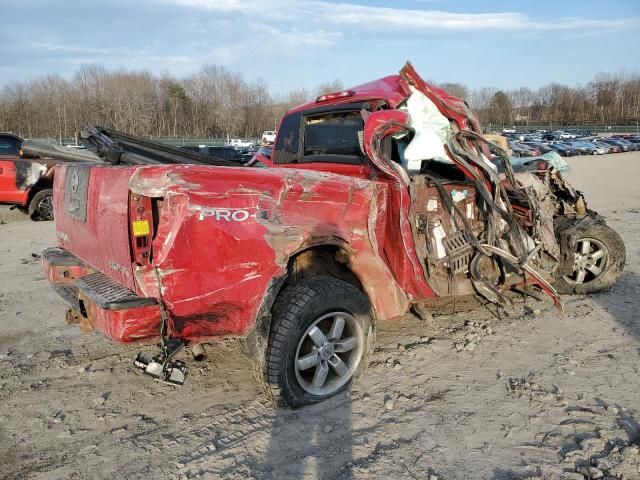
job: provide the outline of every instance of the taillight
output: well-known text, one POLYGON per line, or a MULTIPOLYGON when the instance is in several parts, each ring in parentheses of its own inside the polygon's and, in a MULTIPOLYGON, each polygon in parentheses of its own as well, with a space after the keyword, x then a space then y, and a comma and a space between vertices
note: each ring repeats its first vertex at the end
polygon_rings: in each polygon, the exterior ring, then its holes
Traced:
POLYGON ((151 259, 151 248, 154 229, 154 223, 152 205, 152 198, 136 194, 131 194, 129 204, 130 234, 133 261, 141 265, 149 264, 151 259))

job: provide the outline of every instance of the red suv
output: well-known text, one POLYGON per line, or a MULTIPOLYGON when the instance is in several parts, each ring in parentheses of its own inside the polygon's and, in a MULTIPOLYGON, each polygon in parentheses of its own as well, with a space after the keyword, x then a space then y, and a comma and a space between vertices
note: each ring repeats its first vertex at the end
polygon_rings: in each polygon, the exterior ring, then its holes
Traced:
POLYGON ((0 133, 0 204, 10 204, 29 214, 33 220, 53 220, 53 192, 52 188, 53 180, 53 167, 59 161, 20 157, 20 152, 23 140, 20 136, 10 133, 0 133))

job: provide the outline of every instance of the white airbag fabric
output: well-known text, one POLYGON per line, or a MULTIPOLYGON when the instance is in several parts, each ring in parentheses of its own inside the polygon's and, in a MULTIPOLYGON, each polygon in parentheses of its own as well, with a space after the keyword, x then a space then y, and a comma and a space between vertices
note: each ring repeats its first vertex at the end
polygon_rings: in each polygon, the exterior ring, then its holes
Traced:
POLYGON ((449 120, 443 115, 429 98, 411 86, 412 93, 407 100, 407 110, 410 116, 410 126, 415 130, 415 135, 404 151, 405 158, 408 170, 419 170, 422 160, 429 159, 452 163, 446 154, 444 147, 450 132, 449 120))

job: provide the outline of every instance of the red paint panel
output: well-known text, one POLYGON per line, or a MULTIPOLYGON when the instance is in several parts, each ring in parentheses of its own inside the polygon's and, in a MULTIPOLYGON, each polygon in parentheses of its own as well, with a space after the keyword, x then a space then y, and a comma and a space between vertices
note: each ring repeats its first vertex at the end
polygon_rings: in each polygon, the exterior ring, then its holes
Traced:
POLYGON ((54 212, 59 246, 74 254, 96 270, 101 272, 130 289, 135 290, 133 275, 129 233, 129 192, 128 181, 136 167, 111 167, 95 166, 91 168, 87 196, 86 221, 82 222, 69 216, 65 209, 64 187, 67 168, 68 164, 57 165, 54 186, 54 212))
MULTIPOLYGON (((153 244, 153 257, 162 279, 163 297, 173 318, 172 327, 176 335, 191 338, 214 337, 244 334, 252 328, 270 281, 284 273, 290 255, 307 245, 329 239, 340 239, 352 248, 352 268, 367 289, 381 318, 389 318, 403 314, 408 306, 406 298, 381 254, 385 242, 384 234, 388 213, 386 206, 387 186, 385 182, 377 182, 325 172, 284 169, 251 169, 192 166, 140 167, 130 182, 133 193, 164 198, 157 234, 153 244)), ((139 267, 135 273, 140 290, 151 296, 157 293, 155 274, 151 268, 139 267)))
POLYGON ((310 102, 291 109, 288 113, 299 111, 303 111, 327 105, 339 105, 339 104, 360 102, 368 100, 378 100, 383 99, 388 103, 391 108, 395 108, 406 99, 410 91, 404 79, 399 75, 392 75, 348 89, 354 91, 354 95, 344 98, 322 103, 310 102))
POLYGON ((95 328, 108 337, 118 342, 126 343, 140 341, 151 341, 159 338, 161 320, 159 313, 159 308, 157 305, 134 308, 119 310, 106 310, 101 308, 93 303, 85 301, 85 305, 89 318, 93 320, 95 328))

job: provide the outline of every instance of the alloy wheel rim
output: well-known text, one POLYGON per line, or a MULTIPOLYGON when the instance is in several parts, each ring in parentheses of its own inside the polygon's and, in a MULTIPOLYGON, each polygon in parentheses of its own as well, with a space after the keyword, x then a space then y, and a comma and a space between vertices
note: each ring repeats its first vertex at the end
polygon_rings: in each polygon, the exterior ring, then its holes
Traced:
POLYGON ((38 211, 40 218, 45 219, 43 220, 48 220, 53 218, 53 213, 52 196, 46 196, 38 203, 38 211))
POLYGON ((576 243, 574 254, 573 272, 570 275, 562 276, 568 283, 576 285, 582 285, 593 281, 599 277, 604 271, 608 262, 608 251, 603 242, 593 238, 581 238, 576 243))
POLYGON ((363 355, 364 334, 360 325, 353 316, 345 312, 331 312, 321 316, 312 323, 303 334, 296 350, 294 369, 298 383, 302 389, 313 395, 320 396, 331 395, 344 386, 353 376, 357 370, 363 355))

